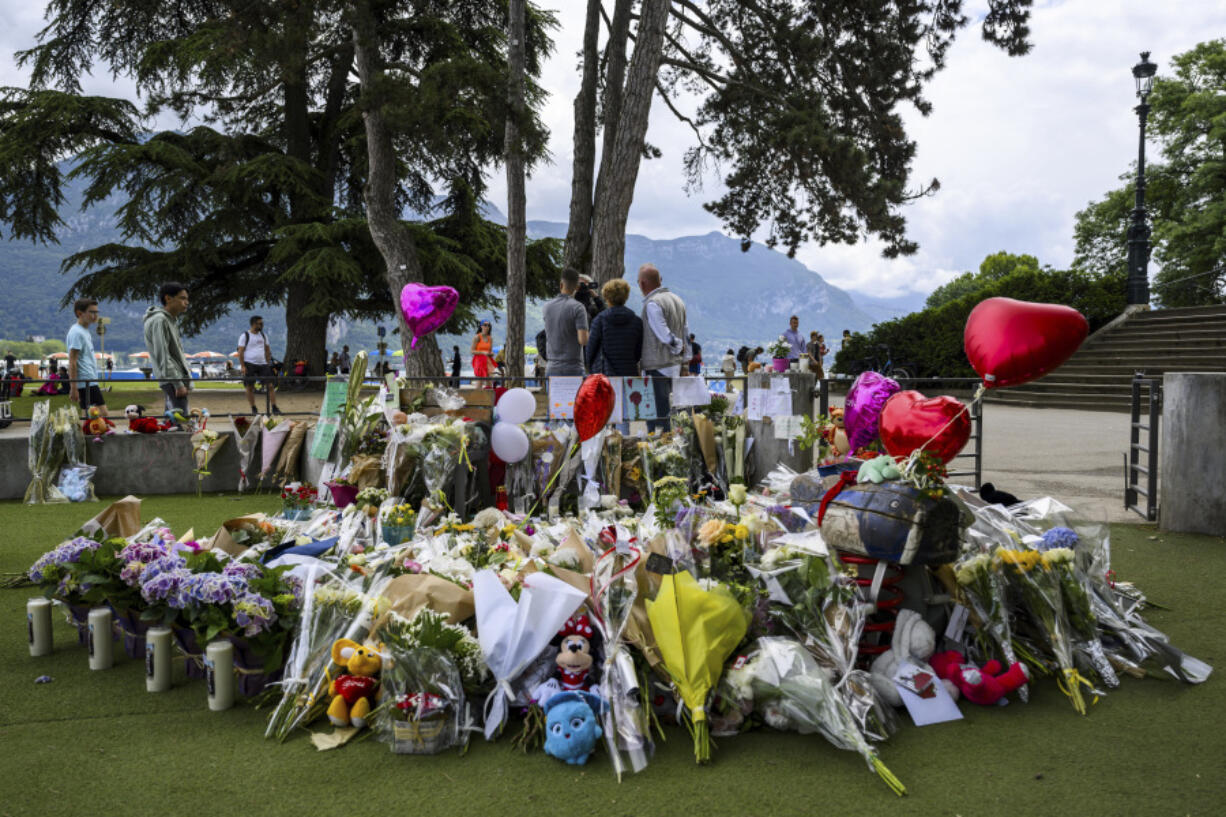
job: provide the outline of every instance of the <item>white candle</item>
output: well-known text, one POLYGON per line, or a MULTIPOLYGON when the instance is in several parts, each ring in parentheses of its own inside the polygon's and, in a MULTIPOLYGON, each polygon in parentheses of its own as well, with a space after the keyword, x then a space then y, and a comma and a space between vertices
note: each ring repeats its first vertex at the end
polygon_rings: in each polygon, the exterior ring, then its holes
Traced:
POLYGON ((89 664, 91 670, 102 670, 111 668, 113 664, 113 632, 111 611, 107 608, 94 608, 89 611, 88 618, 88 642, 89 664))
POLYGON ((146 639, 145 668, 147 692, 160 692, 169 691, 171 684, 171 629, 164 627, 154 627, 147 630, 146 639))
POLYGON ((52 652, 52 635, 51 612, 52 602, 45 598, 29 599, 27 605, 27 616, 29 648, 31 656, 37 657, 48 655, 52 652))
POLYGON ((209 642, 206 649, 205 666, 209 708, 214 711, 226 710, 233 705, 235 694, 235 682, 233 668, 233 644, 225 640, 209 642))

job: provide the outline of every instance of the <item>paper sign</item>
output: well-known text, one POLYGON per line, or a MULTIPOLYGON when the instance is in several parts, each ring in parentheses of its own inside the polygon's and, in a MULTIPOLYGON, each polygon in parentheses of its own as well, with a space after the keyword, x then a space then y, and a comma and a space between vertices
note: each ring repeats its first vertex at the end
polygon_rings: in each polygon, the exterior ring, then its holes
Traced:
POLYGON ((347 382, 340 380, 332 380, 327 383, 320 413, 321 419, 328 417, 339 417, 343 411, 347 398, 347 382))
POLYGON ((932 676, 931 671, 919 667, 907 661, 900 661, 893 680, 903 702, 916 725, 920 726, 962 719, 962 715, 956 704, 943 684, 932 676), (922 690, 918 694, 915 689, 922 690))
POLYGON ((739 416, 745 412, 744 399, 744 392, 735 392, 735 399, 729 410, 730 415, 739 416))
POLYGON ((675 407, 700 406, 710 405, 710 396, 704 377, 699 376, 695 377, 672 377, 671 405, 675 407))
POLYGON ((750 421, 761 421, 766 414, 767 399, 770 394, 769 390, 757 388, 750 388, 748 391, 748 408, 747 419, 750 421))
POLYGON ((624 399, 624 389, 623 382, 624 378, 620 377, 608 377, 613 388, 615 397, 615 402, 608 423, 620 423, 624 421, 624 411, 623 407, 624 399))
POLYGON ((727 381, 723 380, 712 380, 707 383, 708 392, 722 394, 727 394, 727 381))
POLYGON ((646 421, 633 421, 629 423, 629 435, 633 437, 644 438, 648 435, 646 421))
POLYGON ((763 414, 769 416, 792 415, 792 399, 790 393, 783 393, 769 392, 765 398, 765 404, 763 408, 763 414))
POLYGON ((795 439, 801 435, 802 431, 801 418, 793 415, 779 415, 771 417, 774 428, 776 440, 790 440, 795 439))
POLYGON ((624 419, 632 421, 657 419, 657 414, 653 389, 650 382, 650 378, 638 377, 625 377, 623 386, 624 398, 624 419))
POLYGON ((548 380, 548 415, 550 419, 573 419, 575 398, 584 378, 577 376, 550 376, 548 380))
POLYGON ((770 390, 773 394, 791 394, 791 387, 787 377, 771 377, 770 390))
POLYGON ((339 427, 339 418, 323 418, 316 425, 309 455, 314 459, 324 460, 329 458, 339 427))

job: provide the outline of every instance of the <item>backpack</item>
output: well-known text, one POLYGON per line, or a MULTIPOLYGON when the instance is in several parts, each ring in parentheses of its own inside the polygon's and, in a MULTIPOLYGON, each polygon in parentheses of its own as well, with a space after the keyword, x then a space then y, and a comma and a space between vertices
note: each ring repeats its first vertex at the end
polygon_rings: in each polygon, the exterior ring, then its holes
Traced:
POLYGON ((542 329, 536 336, 535 341, 539 357, 548 361, 548 357, 546 347, 546 332, 542 329))
POLYGON ((749 350, 748 347, 744 345, 740 347, 736 353, 736 359, 738 363, 742 363, 745 361, 746 355, 749 350))

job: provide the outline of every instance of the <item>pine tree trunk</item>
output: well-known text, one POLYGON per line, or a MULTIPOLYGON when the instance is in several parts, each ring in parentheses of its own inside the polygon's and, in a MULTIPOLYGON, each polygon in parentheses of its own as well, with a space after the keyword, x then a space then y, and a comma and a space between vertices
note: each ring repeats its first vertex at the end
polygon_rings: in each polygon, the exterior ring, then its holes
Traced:
MULTIPOLYGON (((391 131, 384 118, 380 101, 371 97, 371 89, 377 73, 377 38, 375 21, 369 1, 354 5, 354 47, 355 61, 362 89, 361 105, 367 138, 368 173, 363 192, 369 228, 374 242, 385 262, 387 279, 394 303, 398 304, 400 291, 408 282, 421 282, 423 278, 414 240, 400 219, 396 199, 398 185, 397 160, 391 131)), ((397 305, 396 311, 407 376, 444 376, 443 362, 433 335, 420 339, 415 350, 411 347, 412 336, 397 305)))
POLYGON ((522 377, 524 373, 524 320, 526 289, 526 213, 525 168, 519 125, 524 112, 525 32, 525 0, 510 0, 508 104, 509 111, 505 132, 505 156, 508 192, 507 213, 507 284, 506 288, 507 334, 504 350, 506 370, 512 377, 522 377))
POLYGON ((607 172, 602 171, 597 190, 598 207, 595 211, 592 240, 592 276, 599 284, 624 275, 625 229, 645 140, 650 109, 662 57, 665 27, 669 12, 670 0, 643 0, 633 56, 630 62, 607 172))
POLYGON ((600 24, 600 0, 588 0, 583 49, 583 68, 581 86, 574 102, 574 124, 572 178, 572 194, 563 265, 585 271, 589 268, 595 164, 598 40, 600 24))

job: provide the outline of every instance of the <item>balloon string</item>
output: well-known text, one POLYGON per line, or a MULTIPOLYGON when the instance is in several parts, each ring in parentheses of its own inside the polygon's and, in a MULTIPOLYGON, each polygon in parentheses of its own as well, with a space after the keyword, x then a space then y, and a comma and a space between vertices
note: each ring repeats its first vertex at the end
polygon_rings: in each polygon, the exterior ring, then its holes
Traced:
POLYGON ((943 426, 922 444, 918 447, 905 459, 908 464, 921 453, 929 444, 933 442, 947 429, 957 421, 970 410, 970 406, 978 404, 986 391, 986 387, 982 383, 973 395, 970 405, 962 404, 961 410, 956 414, 943 426))

